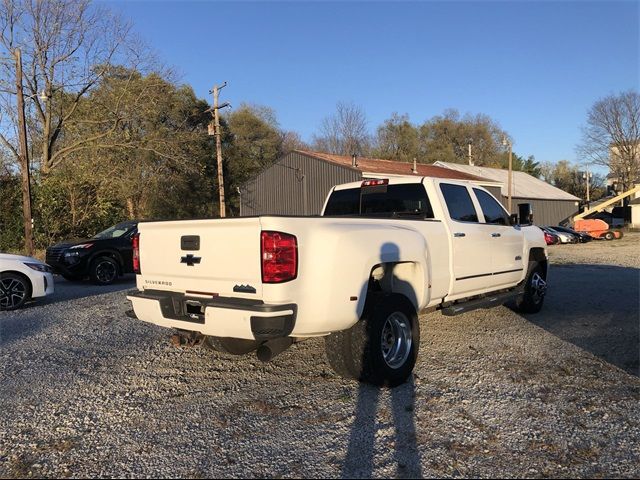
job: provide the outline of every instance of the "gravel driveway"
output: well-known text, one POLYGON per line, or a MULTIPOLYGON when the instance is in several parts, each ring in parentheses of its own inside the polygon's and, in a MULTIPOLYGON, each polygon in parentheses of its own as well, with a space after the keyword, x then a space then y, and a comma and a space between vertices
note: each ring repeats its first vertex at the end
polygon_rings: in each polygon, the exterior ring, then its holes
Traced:
POLYGON ((326 364, 321 338, 297 344, 267 365, 252 357, 225 357, 200 348, 170 347, 168 331, 125 317, 127 280, 103 294, 87 284, 56 283, 64 298, 38 303, 16 313, 0 313, 0 477, 431 477, 640 477, 640 380, 638 376, 638 264, 609 250, 631 251, 639 236, 630 236, 615 247, 610 244, 563 246, 551 250, 551 260, 559 264, 552 270, 550 294, 542 314, 524 317, 505 307, 478 311, 451 318, 433 314, 421 318, 422 348, 412 381, 394 390, 378 389, 339 379, 326 364), (597 261, 611 254, 608 266, 597 261))

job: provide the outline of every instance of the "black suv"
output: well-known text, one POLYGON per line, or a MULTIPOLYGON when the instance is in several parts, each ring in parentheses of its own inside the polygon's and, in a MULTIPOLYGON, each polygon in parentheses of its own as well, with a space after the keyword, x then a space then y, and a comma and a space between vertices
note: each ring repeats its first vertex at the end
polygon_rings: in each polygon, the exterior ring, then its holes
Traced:
POLYGON ((106 285, 110 284, 120 275, 133 272, 133 259, 132 238, 137 232, 138 221, 126 221, 113 226, 86 240, 70 241, 63 242, 50 247, 46 251, 46 262, 58 273, 68 280, 78 280, 88 277, 97 284, 106 285))

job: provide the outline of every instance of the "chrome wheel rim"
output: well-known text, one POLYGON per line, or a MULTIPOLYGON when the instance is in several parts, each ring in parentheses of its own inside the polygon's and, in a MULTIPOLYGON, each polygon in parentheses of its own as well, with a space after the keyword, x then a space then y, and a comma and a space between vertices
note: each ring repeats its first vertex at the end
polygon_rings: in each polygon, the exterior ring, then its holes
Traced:
POLYGON ((543 298, 546 293, 547 285, 546 281, 542 277, 539 273, 535 272, 532 276, 531 283, 531 294, 532 298, 535 303, 539 303, 543 298))
POLYGON ((96 268, 96 278, 102 283, 108 283, 114 280, 116 275, 116 267, 112 262, 103 261, 98 264, 96 268))
POLYGON ((410 323, 407 317, 401 312, 393 312, 386 320, 382 330, 381 341, 381 349, 385 363, 392 369, 400 368, 406 361, 409 356, 412 344, 412 332, 410 323))
POLYGON ((27 293, 27 288, 25 283, 19 279, 15 278, 6 278, 0 280, 0 308, 5 309, 10 309, 15 308, 25 301, 27 293))

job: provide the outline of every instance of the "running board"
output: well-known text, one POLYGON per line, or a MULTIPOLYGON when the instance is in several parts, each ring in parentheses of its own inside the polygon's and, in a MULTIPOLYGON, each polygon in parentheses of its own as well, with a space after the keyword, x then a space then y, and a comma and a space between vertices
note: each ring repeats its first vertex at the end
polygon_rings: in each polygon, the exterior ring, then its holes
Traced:
POLYGON ((477 309, 484 308, 484 309, 491 308, 498 305, 501 305, 523 294, 523 290, 520 289, 486 296, 481 298, 475 299, 460 303, 456 303, 442 308, 441 310, 443 315, 450 316, 454 316, 477 309))

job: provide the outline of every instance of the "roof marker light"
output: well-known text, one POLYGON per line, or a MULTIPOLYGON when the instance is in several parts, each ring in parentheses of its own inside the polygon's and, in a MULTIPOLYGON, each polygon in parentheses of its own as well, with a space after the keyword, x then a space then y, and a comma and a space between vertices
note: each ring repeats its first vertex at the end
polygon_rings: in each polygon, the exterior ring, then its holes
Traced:
POLYGON ((363 181, 361 187, 376 186, 384 185, 388 185, 389 180, 387 179, 375 179, 373 180, 367 180, 363 181))

